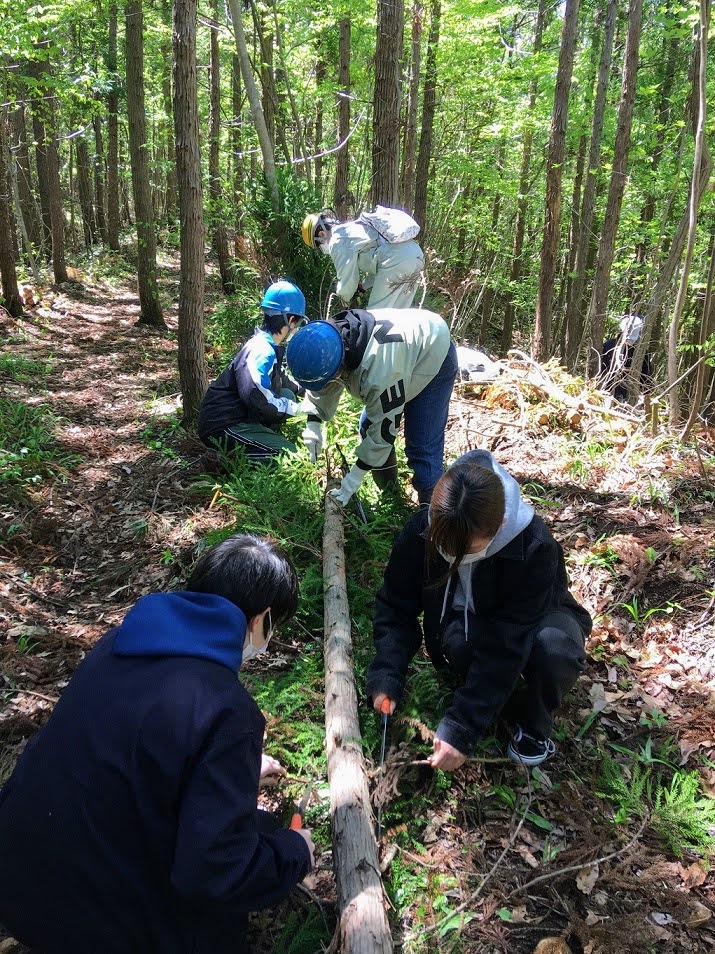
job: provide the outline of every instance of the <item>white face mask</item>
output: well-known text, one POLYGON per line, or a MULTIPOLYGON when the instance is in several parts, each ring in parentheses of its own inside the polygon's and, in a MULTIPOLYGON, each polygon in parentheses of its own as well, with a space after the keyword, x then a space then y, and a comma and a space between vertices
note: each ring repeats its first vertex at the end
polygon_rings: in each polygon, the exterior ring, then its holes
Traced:
POLYGON ((326 255, 329 255, 329 240, 325 239, 319 243, 318 247, 321 252, 326 255))
MULTIPOLYGON (((483 560, 486 556, 488 548, 491 542, 491 539, 483 550, 473 553, 465 554, 461 561, 460 566, 469 565, 483 560)), ((438 547, 437 549, 440 554, 448 563, 453 564, 455 561, 455 557, 447 553, 438 547)))
POLYGON ((263 645, 259 647, 255 647, 252 641, 252 633, 249 631, 249 641, 247 645, 244 645, 242 657, 242 662, 247 662, 257 657, 266 651, 269 642, 273 634, 273 630, 270 607, 268 610, 269 630, 265 641, 263 645))

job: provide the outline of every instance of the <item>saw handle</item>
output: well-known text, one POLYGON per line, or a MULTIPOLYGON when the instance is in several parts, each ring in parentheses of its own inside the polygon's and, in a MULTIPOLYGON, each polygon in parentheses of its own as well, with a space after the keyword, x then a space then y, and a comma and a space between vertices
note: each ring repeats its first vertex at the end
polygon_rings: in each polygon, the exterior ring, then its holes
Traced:
POLYGON ((392 700, 386 696, 382 702, 380 708, 381 713, 389 717, 392 700))
POLYGON ((295 812, 292 817, 290 823, 289 828, 296 831, 303 829, 303 818, 300 812, 295 812))

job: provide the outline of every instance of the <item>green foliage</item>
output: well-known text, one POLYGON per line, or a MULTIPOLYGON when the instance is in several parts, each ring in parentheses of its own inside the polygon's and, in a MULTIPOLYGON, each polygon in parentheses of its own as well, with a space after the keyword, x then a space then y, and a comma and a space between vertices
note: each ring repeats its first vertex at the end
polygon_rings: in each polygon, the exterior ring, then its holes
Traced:
POLYGON ((331 938, 332 932, 319 912, 312 910, 302 922, 297 912, 291 912, 276 939, 273 950, 282 954, 315 954, 316 951, 323 950, 331 938))
POLYGON ((31 359, 19 354, 4 353, 0 355, 0 375, 4 374, 18 382, 36 381, 49 374, 53 366, 53 359, 51 355, 42 360, 36 359, 31 359))
POLYGON ((715 800, 703 794, 698 773, 675 770, 668 784, 651 766, 640 761, 626 765, 607 757, 602 761, 596 783, 596 794, 608 800, 616 807, 614 822, 621 824, 649 816, 649 824, 676 856, 681 857, 687 851, 706 853, 715 848, 715 800))
POLYGON ((78 457, 61 449, 58 445, 54 431, 58 419, 47 408, 40 405, 31 405, 5 397, 0 397, 0 484, 40 483, 45 477, 62 475, 65 469, 78 461, 78 457))

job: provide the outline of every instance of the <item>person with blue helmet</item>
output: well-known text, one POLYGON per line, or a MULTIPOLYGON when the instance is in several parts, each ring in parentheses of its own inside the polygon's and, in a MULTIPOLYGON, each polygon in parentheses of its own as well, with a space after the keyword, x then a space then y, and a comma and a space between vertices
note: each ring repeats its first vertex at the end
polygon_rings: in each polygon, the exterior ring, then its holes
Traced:
POLYGON ((219 376, 210 385, 201 405, 198 424, 199 437, 209 447, 223 447, 229 452, 240 446, 251 460, 268 460, 283 451, 295 452, 295 445, 280 434, 280 427, 286 419, 298 413, 299 407, 296 398, 302 395, 303 389, 284 374, 283 362, 286 340, 305 320, 305 297, 297 286, 284 279, 271 284, 266 290, 260 305, 263 317, 260 327, 219 376))
POLYGON ((328 321, 313 322, 300 329, 288 344, 286 358, 290 372, 307 392, 303 407, 309 418, 302 436, 313 461, 322 449, 322 422, 333 418, 343 389, 365 405, 359 425, 362 441, 357 449, 357 461, 333 495, 345 506, 370 470, 380 489, 397 484, 397 462, 394 443, 403 420, 406 456, 413 473, 413 483, 421 503, 427 503, 443 471, 444 439, 452 390, 458 369, 456 349, 445 321, 434 312, 415 308, 384 308, 367 311, 354 309, 342 312, 328 321))

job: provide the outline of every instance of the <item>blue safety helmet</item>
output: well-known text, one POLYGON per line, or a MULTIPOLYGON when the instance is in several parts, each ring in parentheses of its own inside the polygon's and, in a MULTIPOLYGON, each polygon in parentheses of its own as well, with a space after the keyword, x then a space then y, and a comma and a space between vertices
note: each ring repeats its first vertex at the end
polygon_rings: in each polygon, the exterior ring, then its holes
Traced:
POLYGON ((290 372, 298 383, 307 390, 319 391, 336 375, 342 365, 344 349, 342 338, 336 327, 327 321, 319 320, 310 323, 298 330, 288 344, 286 352, 286 359, 290 372))
POLYGON ((260 307, 267 317, 293 316, 306 317, 305 312, 306 304, 305 297, 300 289, 292 283, 284 280, 280 280, 271 284, 265 291, 260 307))

